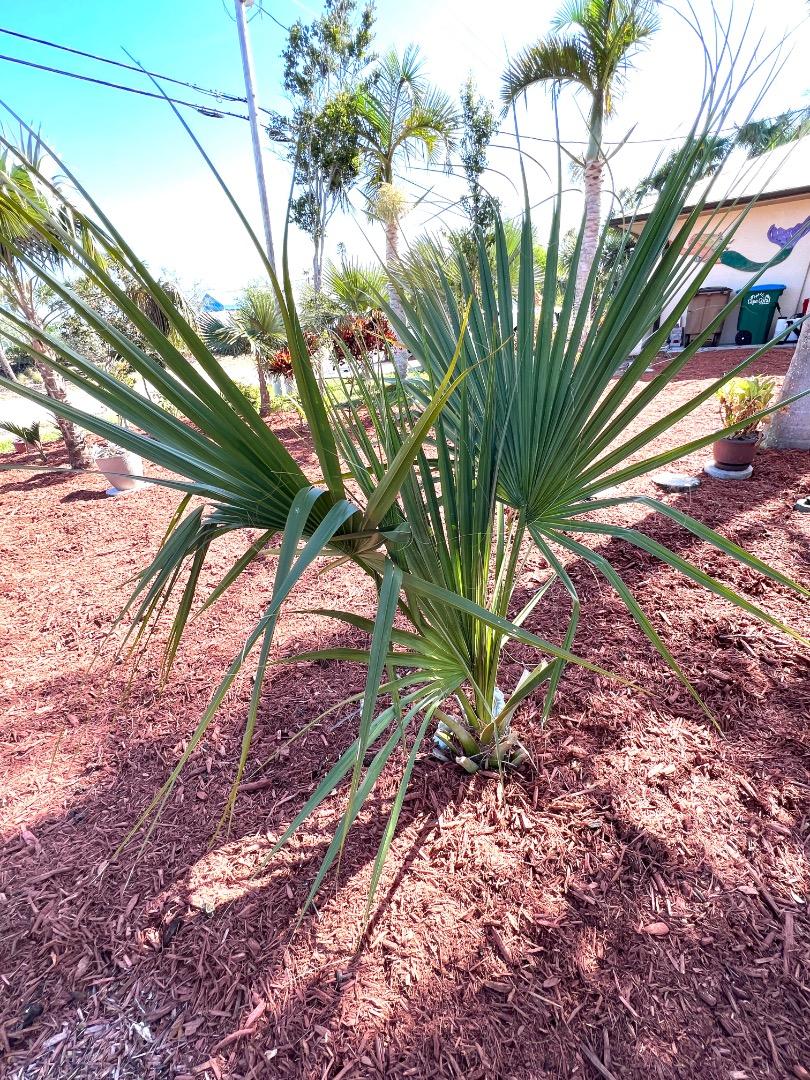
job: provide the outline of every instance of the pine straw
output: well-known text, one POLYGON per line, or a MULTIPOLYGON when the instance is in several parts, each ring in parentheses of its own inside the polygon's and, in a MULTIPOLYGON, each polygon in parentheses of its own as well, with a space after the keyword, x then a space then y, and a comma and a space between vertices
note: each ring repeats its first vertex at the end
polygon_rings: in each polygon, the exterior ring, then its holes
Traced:
MULTIPOLYGON (((587 567, 572 563, 585 608, 577 649, 649 689, 648 696, 572 669, 564 679, 553 719, 543 729, 535 702, 518 719, 537 766, 505 785, 420 757, 381 891, 381 907, 361 942, 362 916, 372 861, 403 761, 399 756, 352 834, 339 869, 296 934, 294 924, 340 807, 330 799, 283 856, 262 867, 270 843, 349 738, 357 719, 345 708, 281 755, 284 737, 362 684, 362 672, 336 663, 275 668, 267 689, 249 779, 229 834, 209 842, 231 778, 250 686, 247 676, 235 690, 148 845, 111 863, 112 853, 169 769, 224 667, 270 594, 268 567, 255 568, 226 602, 195 624, 166 690, 157 692, 157 646, 126 686, 127 669, 90 662, 123 597, 122 583, 156 547, 175 498, 156 487, 112 502, 103 498, 101 476, 31 477, 18 473, 0 483, 0 613, 4 718, 0 746, 0 1072, 15 1078, 481 1077, 684 1078, 810 1077, 807 863, 810 661, 788 642, 619 542, 609 545, 613 560, 721 720, 723 735, 708 723, 650 650, 617 600, 587 567)), ((790 508, 810 487, 808 454, 760 452, 752 481, 730 486, 709 480, 678 504, 805 582, 810 581, 809 521, 790 508)), ((618 515, 689 555, 807 633, 806 605, 636 508, 618 515)), ((369 587, 350 570, 304 580, 294 604, 370 607, 369 587)), ((356 639, 322 620, 290 613, 282 622, 277 653, 356 639)), ((719 352, 702 354, 670 392, 669 407, 733 361, 719 352)), ((534 624, 539 632, 560 635, 567 608, 560 590, 534 624)), ((708 430, 716 419, 709 405, 681 433, 708 430)), ((790 353, 779 349, 760 369, 783 373, 790 353)), ((517 679, 524 655, 511 648, 507 684, 517 679)), ((223 545, 216 555, 220 571, 236 549, 223 545)), ((526 571, 526 590, 544 573, 535 564, 526 571)))

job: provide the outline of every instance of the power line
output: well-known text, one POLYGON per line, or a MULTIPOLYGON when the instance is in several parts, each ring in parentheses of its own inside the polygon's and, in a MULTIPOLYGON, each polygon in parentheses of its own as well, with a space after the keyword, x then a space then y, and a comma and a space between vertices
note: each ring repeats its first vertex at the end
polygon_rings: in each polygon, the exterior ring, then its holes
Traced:
MULTIPOLYGON (((670 136, 657 138, 614 140, 604 140, 604 145, 629 145, 658 144, 666 142, 676 142, 683 141, 686 136, 670 136)), ((554 138, 527 135, 521 132, 519 137, 522 140, 558 145, 558 140, 554 138)), ((566 139, 560 141, 567 145, 589 145, 587 140, 576 140, 566 139)), ((515 132, 505 129, 497 129, 495 133, 515 139, 515 132)))
POLYGON ((220 109, 214 109, 196 102, 173 98, 157 93, 84 75, 63 69, 59 69, 14 57, 0 54, 0 60, 51 73, 57 74, 98 85, 104 86, 146 97, 164 101, 168 100, 174 104, 194 109, 203 115, 216 118, 227 116, 247 120, 247 115, 220 109))
POLYGON ((292 29, 283 23, 264 7, 264 4, 260 1, 256 7, 254 15, 250 17, 249 21, 258 16, 265 15, 271 19, 274 23, 289 34, 292 29))
POLYGON ((218 99, 245 103, 245 98, 208 88, 170 76, 149 71, 137 66, 97 54, 88 52, 53 41, 29 35, 6 28, 0 27, 0 33, 106 64, 153 77, 165 82, 186 87, 200 93, 208 95, 218 99))

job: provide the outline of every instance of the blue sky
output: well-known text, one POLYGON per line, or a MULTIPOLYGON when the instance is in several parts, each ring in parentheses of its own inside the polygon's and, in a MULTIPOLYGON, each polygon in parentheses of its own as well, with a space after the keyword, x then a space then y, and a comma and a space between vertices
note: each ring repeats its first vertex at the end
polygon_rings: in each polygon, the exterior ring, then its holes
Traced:
MULTIPOLYGON (((229 294, 259 274, 257 263, 215 185, 165 104, 0 61, 0 97, 36 125, 108 210, 155 269, 176 273, 186 285, 229 294)), ((0 9, 0 26, 126 61, 123 45, 148 68, 230 93, 244 92, 231 0, 140 0, 136 3, 88 0, 68 4, 63 0, 5 0, 0 9)), ((432 79, 454 96, 469 71, 484 94, 496 98, 505 57, 547 30, 558 0, 503 0, 498 5, 486 0, 382 0, 377 7, 377 48, 420 43, 432 79)), ((702 64, 694 38, 673 10, 662 9, 663 27, 649 51, 642 55, 606 137, 619 141, 633 127, 632 140, 613 162, 616 187, 641 177, 666 144, 646 141, 683 133, 700 93, 702 64)), ((793 30, 792 47, 760 111, 770 114, 807 100, 806 58, 810 41, 805 0, 755 1, 746 13, 737 3, 737 30, 751 13, 750 41, 763 32, 771 44, 782 30, 793 30)), ((210 119, 186 113, 250 216, 257 217, 248 124, 236 119, 210 119)), ((250 21, 260 101, 269 108, 282 108, 279 55, 286 34, 263 14, 250 21)), ((0 34, 0 53, 150 89, 141 77, 0 34)), ((455 202, 462 192, 457 180, 415 169, 402 183, 415 198, 427 183, 432 195, 405 220, 406 235, 413 236, 436 213, 436 205, 455 202)), ((355 256, 368 261, 382 246, 381 234, 358 213, 335 222, 328 248, 342 241, 355 256)), ((494 187, 509 210, 517 210, 516 157, 505 136, 491 154, 494 187)), ((547 95, 534 89, 520 118, 524 133, 547 139, 554 130, 547 95)), ((278 244, 289 185, 288 166, 268 151, 267 160, 275 230, 278 244)), ((531 195, 540 201, 551 188, 539 166, 553 167, 553 150, 547 144, 533 143, 540 165, 530 167, 531 195)), ((266 0, 266 5, 282 23, 314 17, 316 7, 287 0, 266 0)), ((568 98, 560 114, 564 139, 582 139, 584 132, 578 105, 568 98)), ((307 238, 293 234, 290 254, 296 274, 301 275, 311 260, 307 238)), ((696 11, 708 31, 711 11, 708 0, 696 0, 696 11)), ((576 194, 571 195, 570 214, 578 216, 576 194)), ((741 99, 738 113, 742 118, 750 102, 741 99)))

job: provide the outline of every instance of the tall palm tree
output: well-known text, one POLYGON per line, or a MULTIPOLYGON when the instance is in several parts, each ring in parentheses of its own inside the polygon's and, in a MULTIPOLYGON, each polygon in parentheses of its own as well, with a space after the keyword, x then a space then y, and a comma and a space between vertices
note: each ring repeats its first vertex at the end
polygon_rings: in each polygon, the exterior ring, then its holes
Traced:
POLYGON ((260 416, 267 417, 270 412, 270 399, 267 383, 267 365, 270 355, 285 344, 286 336, 283 319, 274 295, 269 289, 250 287, 244 293, 228 321, 209 314, 203 318, 201 327, 202 337, 211 352, 219 356, 250 355, 256 364, 260 397, 260 416))
MULTIPOLYGON (((42 265, 55 266, 59 261, 57 250, 47 239, 49 222, 57 219, 60 228, 76 234, 81 233, 81 221, 60 204, 52 185, 46 186, 40 179, 46 159, 36 136, 21 137, 19 150, 6 147, 0 155, 0 298, 32 327, 45 330, 37 298, 37 267, 42 265)), ((64 381, 47 362, 47 347, 39 336, 32 333, 27 344, 48 398, 62 402, 67 398, 64 381)), ((71 421, 57 416, 56 421, 65 444, 71 468, 87 468, 90 462, 83 431, 71 421)))
MULTIPOLYGON (((396 187, 397 171, 417 154, 432 161, 441 149, 452 149, 458 125, 456 110, 451 98, 431 85, 425 76, 418 48, 409 44, 401 58, 393 49, 383 57, 367 91, 361 99, 361 145, 369 181, 369 197, 373 212, 384 222, 386 234, 386 266, 389 276, 395 275, 399 262, 399 227, 407 203, 405 197, 396 187)), ((402 307, 394 282, 389 285, 389 297, 392 308, 401 315, 402 307)))
POLYGON ((553 21, 551 33, 518 55, 503 74, 502 99, 509 106, 531 86, 540 83, 550 84, 556 91, 566 85, 585 92, 590 98, 588 117, 589 140, 582 160, 585 194, 585 225, 576 281, 576 303, 581 300, 597 248, 601 209, 602 176, 606 158, 602 147, 603 123, 612 114, 616 98, 626 75, 632 53, 647 42, 659 25, 653 0, 569 0, 553 21))

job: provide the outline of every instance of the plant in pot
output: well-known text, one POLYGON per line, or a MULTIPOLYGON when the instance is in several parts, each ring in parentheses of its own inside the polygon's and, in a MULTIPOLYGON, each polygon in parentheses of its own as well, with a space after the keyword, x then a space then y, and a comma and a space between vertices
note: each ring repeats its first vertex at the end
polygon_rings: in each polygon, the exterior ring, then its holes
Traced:
POLYGON ((110 483, 107 494, 114 495, 122 492, 135 490, 143 486, 143 462, 141 456, 110 442, 104 442, 93 449, 94 464, 110 483))
POLYGON ((715 463, 722 469, 742 470, 751 465, 762 436, 762 422, 758 415, 771 404, 776 388, 775 378, 762 375, 732 377, 715 392, 724 428, 741 423, 751 417, 751 423, 733 434, 715 442, 712 446, 715 463))
POLYGON ((13 438, 14 449, 15 453, 22 453, 29 447, 34 449, 43 463, 47 461, 41 439, 40 428, 40 421, 35 421, 28 425, 24 425, 7 422, 2 425, 2 429, 8 432, 13 438))

